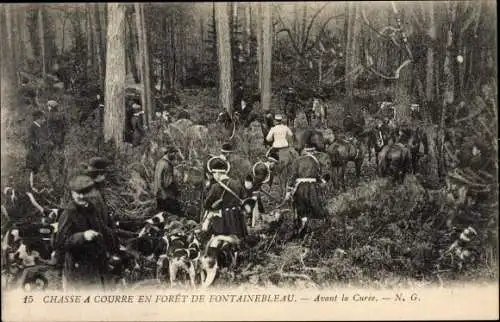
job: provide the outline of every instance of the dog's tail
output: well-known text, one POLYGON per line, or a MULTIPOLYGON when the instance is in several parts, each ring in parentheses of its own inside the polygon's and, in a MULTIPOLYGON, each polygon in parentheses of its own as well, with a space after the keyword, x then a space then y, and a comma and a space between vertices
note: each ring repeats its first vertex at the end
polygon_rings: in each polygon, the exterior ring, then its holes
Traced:
POLYGON ((217 273, 218 267, 218 260, 217 255, 220 250, 230 245, 239 245, 241 241, 237 236, 231 235, 218 235, 212 237, 207 244, 204 255, 201 258, 201 270, 206 274, 204 279, 202 279, 202 288, 207 288, 212 284, 215 279, 217 273))

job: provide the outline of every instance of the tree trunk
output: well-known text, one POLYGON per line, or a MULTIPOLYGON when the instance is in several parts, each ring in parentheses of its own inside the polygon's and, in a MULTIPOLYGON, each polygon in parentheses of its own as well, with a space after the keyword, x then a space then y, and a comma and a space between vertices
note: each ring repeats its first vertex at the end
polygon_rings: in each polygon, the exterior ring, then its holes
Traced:
POLYGON ((437 30, 435 22, 434 4, 432 1, 425 4, 429 7, 429 27, 427 33, 431 41, 432 45, 427 47, 427 55, 426 78, 426 91, 425 89, 426 99, 427 103, 429 104, 434 101, 435 97, 434 92, 435 86, 434 63, 435 57, 434 46, 437 36, 437 30))
POLYGON ((262 105, 262 110, 267 112, 270 108, 271 100, 271 87, 272 55, 272 42, 273 38, 272 31, 271 3, 266 3, 262 5, 262 14, 263 12, 262 27, 263 31, 262 36, 262 67, 260 76, 262 85, 261 95, 262 105))
POLYGON ((245 7, 245 13, 246 33, 246 42, 247 56, 250 57, 251 53, 251 40, 252 32, 251 23, 252 25, 251 16, 251 4, 246 4, 245 7))
POLYGON ((258 6, 257 7, 256 14, 256 21, 257 43, 257 58, 258 80, 258 87, 260 92, 262 92, 262 79, 261 75, 263 74, 263 38, 262 33, 263 35, 262 14, 262 3, 258 3, 254 5, 258 6))
POLYGON ((41 56, 42 74, 44 78, 46 74, 45 49, 44 31, 43 20, 43 7, 40 7, 38 11, 38 23, 40 50, 41 56))
POLYGON ((151 90, 150 78, 149 61, 149 55, 147 39, 146 34, 146 27, 144 17, 144 9, 143 4, 137 3, 135 5, 135 13, 137 30, 138 40, 139 45, 138 48, 138 56, 140 59, 138 62, 139 69, 141 82, 142 92, 141 98, 144 111, 145 118, 144 119, 146 127, 149 125, 149 121, 152 117, 151 90))
POLYGON ((176 41, 175 32, 176 28, 175 27, 175 22, 174 17, 172 14, 170 17, 170 49, 169 47, 170 55, 170 69, 169 67, 170 88, 175 91, 176 85, 176 64, 177 66, 175 39, 176 41))
POLYGON ((95 65, 94 62, 94 53, 93 48, 94 46, 92 34, 91 10, 91 7, 90 9, 91 4, 86 4, 85 7, 85 13, 86 29, 85 29, 87 48, 87 66, 86 71, 87 69, 86 75, 88 72, 88 70, 94 70, 95 65))
POLYGON ((93 50, 92 55, 94 58, 94 63, 95 61, 94 67, 97 73, 98 80, 100 85, 104 84, 103 78, 101 58, 101 54, 100 52, 101 48, 100 43, 100 36, 98 35, 97 24, 96 9, 96 5, 89 4, 89 11, 91 30, 91 37, 93 44, 93 50))
POLYGON ((220 105, 232 116, 232 60, 231 51, 230 30, 227 3, 217 3, 215 6, 216 22, 217 44, 217 48, 219 68, 219 95, 220 105))
POLYGON ((125 117, 125 98, 124 94, 125 86, 125 12, 125 5, 116 3, 108 3, 108 20, 109 24, 107 30, 106 75, 104 129, 104 138, 105 142, 114 141, 115 145, 118 150, 122 150, 123 146, 125 117))
POLYGON ((95 3, 93 13, 95 27, 94 25, 94 41, 95 41, 97 65, 99 74, 99 80, 101 88, 104 88, 104 80, 105 70, 104 72, 105 47, 103 43, 103 39, 102 35, 103 33, 101 21, 101 17, 99 8, 99 4, 96 4, 95 3))
POLYGON ((359 28, 359 23, 357 19, 358 13, 358 3, 350 2, 346 5, 347 33, 345 59, 345 82, 347 103, 344 112, 347 112, 351 108, 353 99, 355 80, 354 70, 356 69, 359 61, 358 40, 360 31, 359 28))
POLYGON ((0 96, 0 103, 2 115, 1 119, 2 123, 2 129, 4 129, 4 123, 7 119, 6 118, 17 106, 16 98, 17 96, 16 74, 13 55, 14 49, 9 41, 14 36, 11 34, 12 30, 7 29, 7 20, 13 18, 8 16, 12 14, 12 10, 7 11, 7 5, 0 7, 0 37, 2 44, 7 44, 0 46, 0 66, 1 78, 0 89, 1 87, 0 96))

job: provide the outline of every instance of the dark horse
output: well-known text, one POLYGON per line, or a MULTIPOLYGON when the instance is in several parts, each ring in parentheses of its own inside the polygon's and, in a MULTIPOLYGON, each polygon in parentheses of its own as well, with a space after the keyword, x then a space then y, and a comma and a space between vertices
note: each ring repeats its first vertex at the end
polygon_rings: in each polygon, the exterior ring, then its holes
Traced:
POLYGON ((342 188, 345 191, 345 169, 349 162, 353 162, 355 164, 356 176, 359 181, 361 174, 361 169, 364 157, 363 151, 360 145, 352 140, 345 138, 335 138, 333 142, 326 148, 326 150, 331 159, 332 173, 335 178, 334 183, 338 189, 340 180, 342 188))
POLYGON ((287 122, 287 126, 292 127, 294 126, 295 119, 299 110, 302 109, 306 117, 307 123, 310 128, 313 114, 313 102, 314 94, 312 90, 305 89, 297 91, 289 87, 284 93, 284 112, 286 116, 287 122))
POLYGON ((398 134, 395 140, 405 145, 409 150, 411 154, 411 167, 410 171, 415 174, 418 170, 418 163, 422 155, 420 152, 421 145, 423 145, 424 155, 427 155, 428 151, 428 142, 427 137, 424 132, 420 127, 413 128, 406 126, 407 127, 402 127, 398 130, 398 134))
POLYGON ((395 144, 386 145, 381 151, 378 156, 379 162, 378 167, 379 173, 382 177, 391 176, 395 182, 399 183, 403 183, 406 174, 410 172, 411 168, 411 153, 409 149, 401 143, 393 143, 395 144))

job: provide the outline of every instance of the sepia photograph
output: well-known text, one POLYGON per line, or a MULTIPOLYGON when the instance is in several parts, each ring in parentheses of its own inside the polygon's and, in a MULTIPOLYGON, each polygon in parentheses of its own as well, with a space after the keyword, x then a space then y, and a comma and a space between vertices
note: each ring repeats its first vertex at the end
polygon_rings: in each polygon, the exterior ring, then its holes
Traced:
POLYGON ((430 319, 498 319, 498 155, 497 4, 494 0, 442 1, 186 2, 90 3, 6 3, 0 5, 1 129, 1 211, 2 321, 221 320, 430 319))

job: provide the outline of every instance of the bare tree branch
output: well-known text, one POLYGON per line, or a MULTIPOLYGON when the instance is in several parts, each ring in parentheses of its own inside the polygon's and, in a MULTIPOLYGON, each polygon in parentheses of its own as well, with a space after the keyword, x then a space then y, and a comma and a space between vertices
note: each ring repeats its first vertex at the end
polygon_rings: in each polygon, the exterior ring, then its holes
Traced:
POLYGON ((373 62, 372 56, 369 54, 368 49, 365 49, 365 55, 367 59, 367 64, 366 68, 376 75, 384 79, 393 80, 399 79, 400 75, 400 71, 407 65, 413 61, 410 59, 405 60, 395 71, 393 76, 389 76, 382 73, 373 68, 374 63, 373 62))
POLYGON ((298 54, 302 56, 302 51, 301 53, 300 49, 295 41, 293 36, 292 33, 289 28, 286 28, 286 26, 283 21, 280 14, 278 12, 278 17, 279 21, 282 25, 284 27, 275 33, 278 34, 281 32, 287 32, 291 41, 292 45, 298 54))
POLYGON ((309 47, 308 47, 306 51, 309 51, 316 46, 320 39, 322 34, 323 34, 325 29, 329 22, 337 18, 342 17, 346 14, 338 14, 340 15, 333 16, 327 19, 323 24, 320 30, 316 39, 313 44, 309 47))
POLYGON ((473 10, 472 12, 466 20, 464 24, 460 30, 460 33, 464 33, 469 27, 475 19, 478 19, 479 14, 480 16, 480 11, 481 7, 480 4, 478 5, 474 5, 472 6, 473 10))
POLYGON ((325 8, 331 3, 329 2, 328 2, 325 4, 315 12, 310 21, 306 31, 305 36, 303 40, 301 48, 303 52, 309 39, 310 30, 311 30, 313 24, 317 17, 322 11, 325 8))

